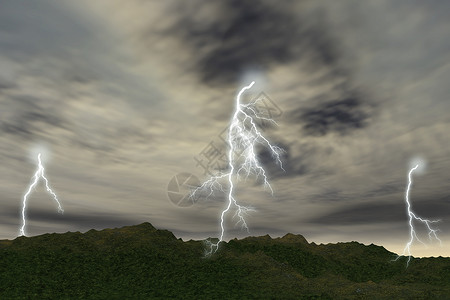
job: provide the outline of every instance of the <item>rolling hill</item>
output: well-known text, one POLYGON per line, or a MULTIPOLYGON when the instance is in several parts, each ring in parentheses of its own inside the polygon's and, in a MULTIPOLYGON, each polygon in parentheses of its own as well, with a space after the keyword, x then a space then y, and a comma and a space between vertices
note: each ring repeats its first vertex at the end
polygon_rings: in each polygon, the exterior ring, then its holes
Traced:
POLYGON ((288 234, 283 237, 274 239, 269 236, 250 237, 221 244, 220 250, 210 258, 204 258, 205 244, 201 241, 183 241, 177 238, 169 231, 156 229, 149 222, 138 225, 98 231, 92 230, 85 233, 69 232, 62 234, 48 234, 32 237, 19 237, 13 240, 0 240, 0 299, 450 299, 450 258, 414 258, 406 269, 406 257, 392 262, 396 255, 379 246, 373 245, 367 246, 356 242, 321 245, 310 243, 301 235, 288 234))

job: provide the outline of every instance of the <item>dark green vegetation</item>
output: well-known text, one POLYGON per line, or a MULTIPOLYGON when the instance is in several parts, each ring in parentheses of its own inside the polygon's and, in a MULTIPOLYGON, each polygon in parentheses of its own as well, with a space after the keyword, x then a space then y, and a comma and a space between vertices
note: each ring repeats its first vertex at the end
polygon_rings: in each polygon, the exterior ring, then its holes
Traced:
POLYGON ((395 255, 381 247, 373 245, 367 246, 355 242, 323 245, 308 244, 302 236, 289 234, 281 238, 272 239, 268 236, 248 238, 221 244, 220 250, 210 258, 203 258, 204 244, 199 241, 183 242, 168 231, 155 229, 150 223, 100 231, 91 230, 85 233, 46 234, 34 237, 19 237, 12 241, 0 241, 0 299, 225 299, 450 299, 450 258, 434 258, 412 259, 409 268, 405 268, 405 258, 392 262, 395 255))

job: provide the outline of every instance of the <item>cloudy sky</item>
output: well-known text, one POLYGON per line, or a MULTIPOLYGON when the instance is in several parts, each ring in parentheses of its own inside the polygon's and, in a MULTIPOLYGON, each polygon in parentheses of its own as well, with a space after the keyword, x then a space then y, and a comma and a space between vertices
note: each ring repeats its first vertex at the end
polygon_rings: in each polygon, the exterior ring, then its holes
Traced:
MULTIPOLYGON (((416 213, 425 218, 442 220, 437 226, 443 245, 429 242, 425 231, 417 230, 429 247, 418 245, 412 249, 415 256, 450 256, 450 98, 450 37, 447 1, 296 1, 100 1, 1 1, 0 10, 0 239, 12 239, 18 236, 22 198, 36 169, 37 153, 41 152, 51 186, 58 195, 65 210, 63 215, 58 214, 55 203, 41 184, 29 196, 26 233, 34 235, 50 232, 82 231, 151 222, 156 227, 170 230, 183 239, 201 239, 219 234, 218 218, 225 205, 223 195, 200 200, 188 207, 176 206, 168 197, 168 184, 179 172, 192 174, 202 181, 207 178, 195 159, 227 127, 234 108, 234 98, 239 89, 251 81, 257 81, 246 97, 255 97, 263 91, 282 112, 276 119, 278 125, 264 129, 264 135, 286 151, 283 160, 285 172, 278 170, 262 149, 260 153, 274 191, 273 196, 254 180, 238 183, 237 196, 241 203, 255 208, 247 218, 251 236, 269 234, 274 237, 290 232, 303 235, 310 241, 321 243, 356 240, 367 244, 374 243, 400 253, 409 237, 404 194, 409 169, 415 159, 421 163, 421 172, 414 173, 411 201, 416 213)), ((228 219, 226 239, 248 235, 228 219)))

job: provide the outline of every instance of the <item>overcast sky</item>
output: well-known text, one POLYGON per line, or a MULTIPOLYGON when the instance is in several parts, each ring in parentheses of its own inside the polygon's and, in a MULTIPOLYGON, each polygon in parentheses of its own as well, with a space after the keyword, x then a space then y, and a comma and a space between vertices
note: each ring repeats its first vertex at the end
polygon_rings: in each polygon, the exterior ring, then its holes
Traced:
MULTIPOLYGON (((84 231, 150 222, 156 227, 170 230, 183 239, 217 237, 219 233, 218 219, 225 204, 223 195, 201 200, 188 207, 180 207, 170 201, 167 193, 169 181, 178 173, 191 173, 203 182, 207 177, 194 159, 227 127, 234 108, 234 98, 239 89, 253 80, 257 82, 247 95, 249 99, 265 92, 282 113, 276 120, 279 126, 264 129, 265 136, 286 151, 283 160, 285 172, 281 171, 260 152, 274 191, 273 196, 253 179, 238 184, 237 195, 240 202, 255 209, 247 218, 251 236, 269 234, 274 237, 290 232, 304 235, 310 242, 323 243, 355 240, 367 244, 374 243, 400 253, 409 236, 404 195, 408 172, 414 159, 419 158, 422 171, 415 174, 410 196, 413 208, 420 217, 442 220, 436 226, 443 244, 430 243, 424 231, 418 230, 428 247, 417 245, 412 250, 415 256, 450 256, 450 250, 450 84, 450 36, 448 14, 450 3, 446 1, 242 1, 1 1, 0 10, 0 239, 12 239, 18 236, 22 198, 36 169, 37 153, 41 152, 47 176, 65 211, 63 215, 58 214, 56 205, 41 183, 28 199, 26 234, 35 235, 50 232, 84 231)), ((229 219, 226 239, 248 235, 229 219)))

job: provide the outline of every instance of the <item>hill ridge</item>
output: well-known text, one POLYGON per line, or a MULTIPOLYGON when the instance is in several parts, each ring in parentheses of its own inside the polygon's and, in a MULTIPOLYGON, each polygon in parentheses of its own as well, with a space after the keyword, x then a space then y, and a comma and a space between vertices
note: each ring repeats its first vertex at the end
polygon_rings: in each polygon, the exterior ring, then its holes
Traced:
POLYGON ((317 245, 309 242, 301 235, 289 233, 281 237, 273 238, 268 235, 231 240, 222 244, 217 252, 206 260, 204 256, 205 245, 203 241, 183 241, 167 230, 155 228, 151 223, 146 222, 141 224, 110 229, 90 230, 84 233, 74 232, 46 234, 0 241, 0 299, 51 299, 55 298, 112 299, 141 299, 153 298, 204 299, 221 298, 232 299, 253 298, 266 299, 270 298, 295 299, 395 299, 399 298, 430 299, 449 299, 450 291, 450 258, 411 258, 410 268, 406 268, 406 258, 393 262, 395 254, 378 245, 366 245, 356 242, 317 245))

